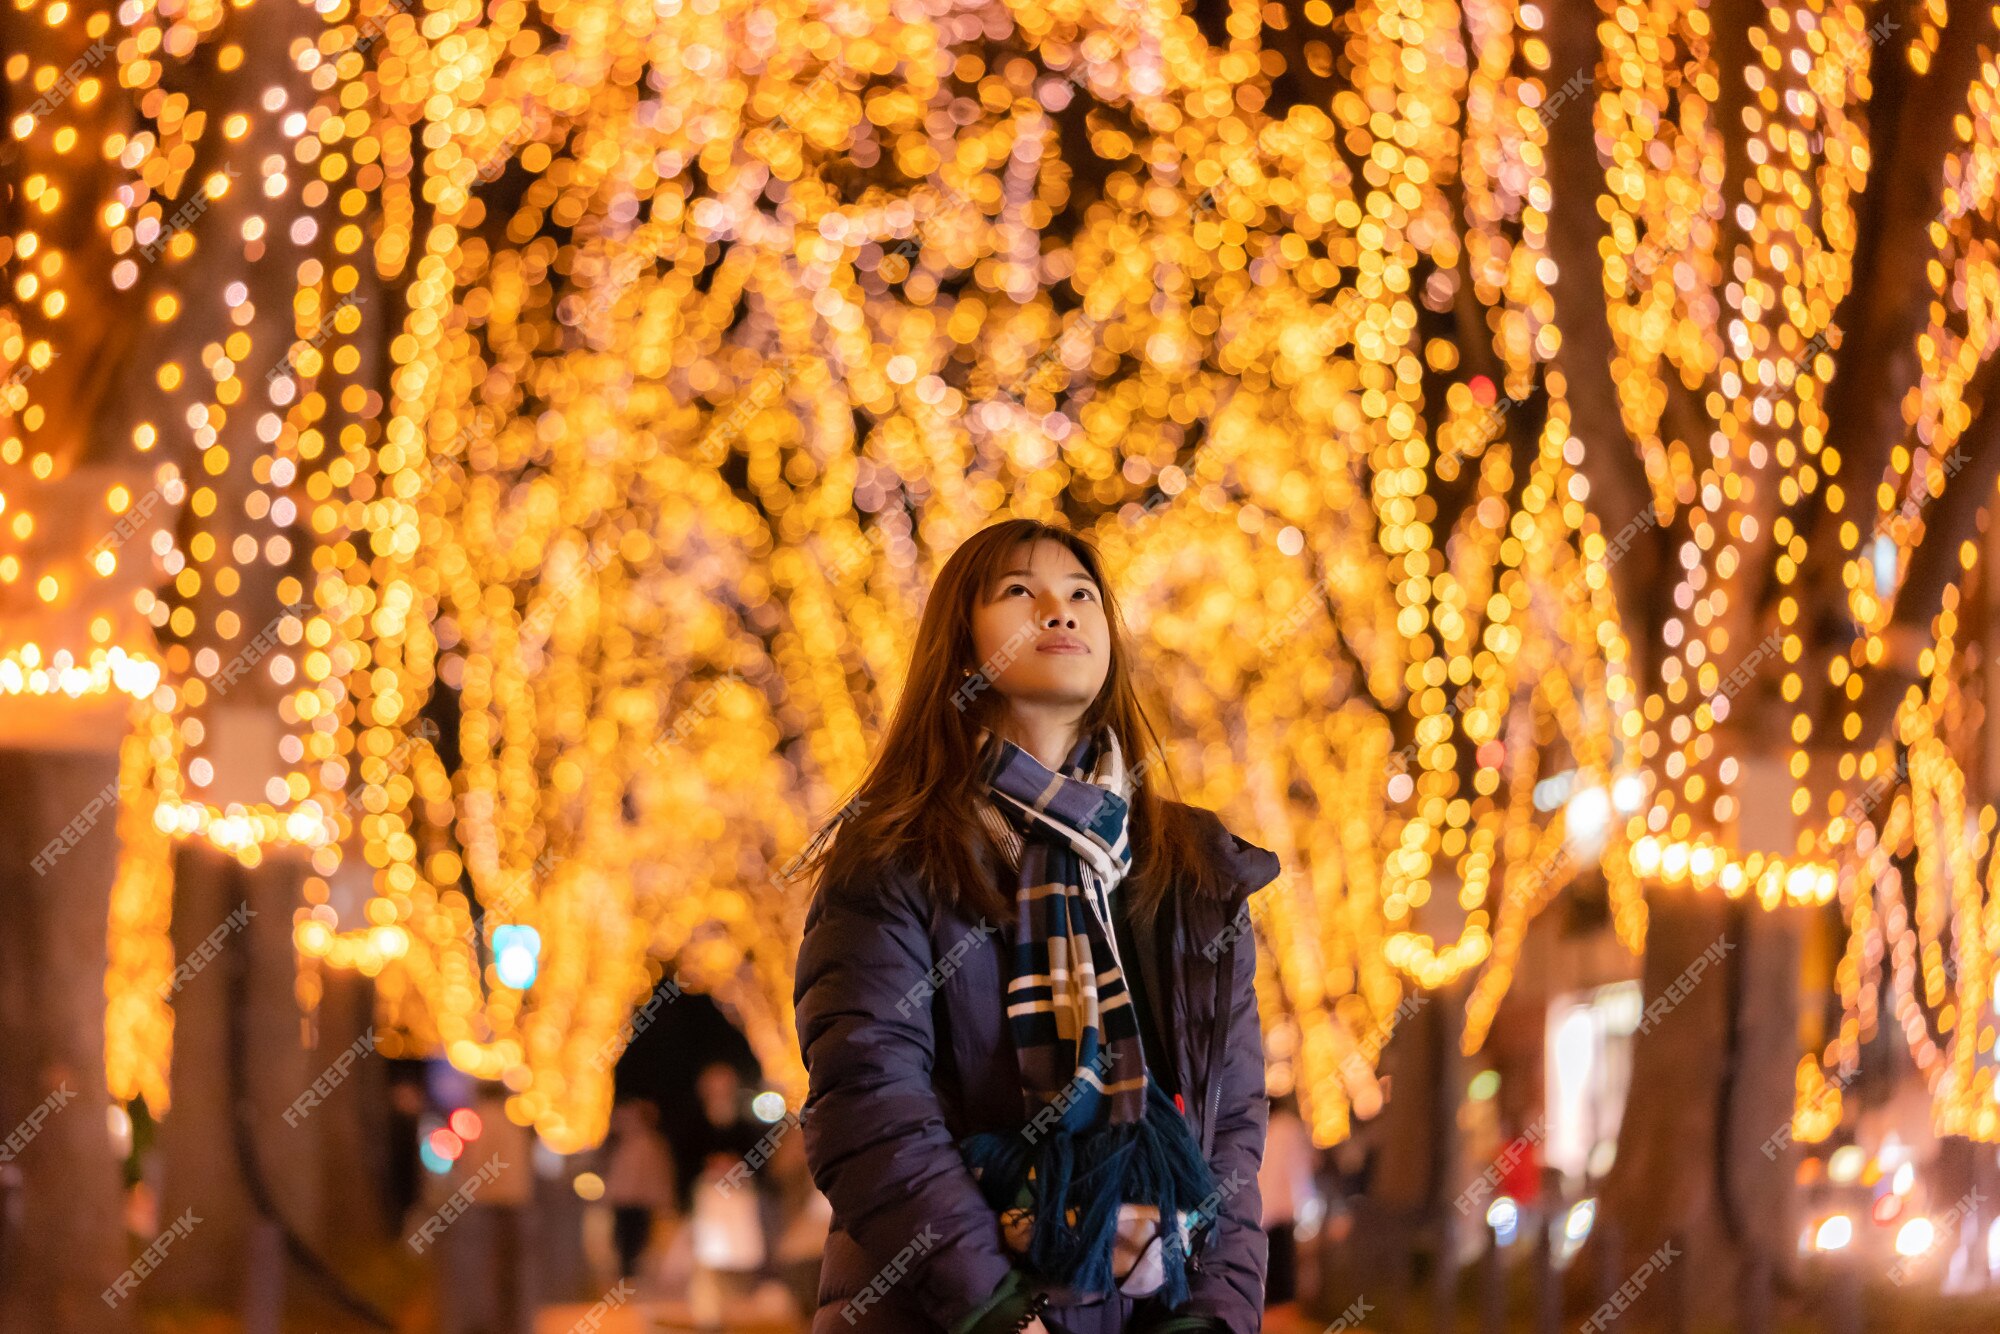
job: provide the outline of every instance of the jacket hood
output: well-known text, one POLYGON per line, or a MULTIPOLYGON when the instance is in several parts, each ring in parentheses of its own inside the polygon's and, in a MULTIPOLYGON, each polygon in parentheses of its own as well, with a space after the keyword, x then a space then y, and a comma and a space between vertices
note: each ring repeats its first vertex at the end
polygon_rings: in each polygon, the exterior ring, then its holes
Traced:
POLYGON ((1280 871, 1280 862, 1276 855, 1233 834, 1215 813, 1205 808, 1188 806, 1187 810, 1194 816, 1203 833, 1204 845, 1218 869, 1217 888, 1209 892, 1227 898, 1246 898, 1276 879, 1280 871))

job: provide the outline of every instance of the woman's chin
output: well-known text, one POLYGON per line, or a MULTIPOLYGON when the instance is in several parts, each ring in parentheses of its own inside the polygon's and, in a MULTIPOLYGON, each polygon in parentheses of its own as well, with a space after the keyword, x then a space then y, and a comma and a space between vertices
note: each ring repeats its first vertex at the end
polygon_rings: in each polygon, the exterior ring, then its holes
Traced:
POLYGON ((1080 666, 1067 668, 1059 663, 1033 664, 1042 670, 1021 673, 1018 680, 1011 675, 1000 683, 1000 693, 1011 702, 1041 708, 1086 707, 1097 698, 1104 684, 1104 673, 1085 669, 1080 666))

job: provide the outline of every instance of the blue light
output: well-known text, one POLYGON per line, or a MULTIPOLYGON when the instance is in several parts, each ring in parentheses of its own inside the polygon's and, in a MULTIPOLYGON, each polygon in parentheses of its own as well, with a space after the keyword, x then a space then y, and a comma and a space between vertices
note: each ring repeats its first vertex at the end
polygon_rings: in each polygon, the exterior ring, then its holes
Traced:
POLYGON ((1874 539, 1871 555, 1877 595, 1886 599, 1893 592, 1897 575, 1898 555, 1896 544, 1888 534, 1880 534, 1874 539))
POLYGON ((514 989, 526 989, 533 984, 538 974, 540 941, 538 932, 532 926, 504 925, 495 928, 492 939, 496 973, 501 984, 514 989))
POLYGON ((437 1152, 430 1143, 428 1134, 420 1137, 420 1159, 426 1169, 435 1174, 442 1175, 451 1171, 452 1163, 437 1152))
POLYGON ((1510 1196, 1500 1195, 1490 1205, 1485 1216, 1486 1222, 1493 1232, 1495 1244, 1501 1247, 1511 1245, 1516 1238, 1520 1216, 1518 1205, 1510 1196))

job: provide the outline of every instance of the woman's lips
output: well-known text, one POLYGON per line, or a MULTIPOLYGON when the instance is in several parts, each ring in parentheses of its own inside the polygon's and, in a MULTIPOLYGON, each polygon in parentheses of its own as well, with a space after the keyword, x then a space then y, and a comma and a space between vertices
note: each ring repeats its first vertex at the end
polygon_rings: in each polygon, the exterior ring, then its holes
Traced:
POLYGON ((1059 654, 1086 654, 1090 651, 1085 645, 1074 643, 1057 643, 1037 646, 1037 651, 1042 653, 1059 654))

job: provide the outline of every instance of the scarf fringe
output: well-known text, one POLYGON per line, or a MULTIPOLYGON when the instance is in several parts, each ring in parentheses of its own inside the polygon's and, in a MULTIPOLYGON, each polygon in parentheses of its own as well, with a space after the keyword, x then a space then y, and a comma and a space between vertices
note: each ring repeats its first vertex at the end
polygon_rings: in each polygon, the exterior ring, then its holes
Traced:
POLYGON ((1032 1143, 1023 1132, 986 1132, 967 1137, 959 1146, 988 1203, 997 1212, 1027 1206, 1034 1217, 1026 1261, 1039 1276, 1084 1293, 1111 1293, 1118 1285, 1113 1266, 1119 1208, 1124 1203, 1154 1205, 1159 1211, 1164 1281, 1159 1295, 1171 1310, 1187 1300, 1186 1255, 1180 1239, 1179 1214, 1195 1212, 1213 1193, 1216 1185, 1185 1120, 1155 1080, 1147 1078, 1145 1115, 1137 1122, 1100 1126, 1077 1134, 1058 1124, 1032 1143), (1071 1207, 1079 1213, 1074 1223, 1066 1216, 1071 1207))

